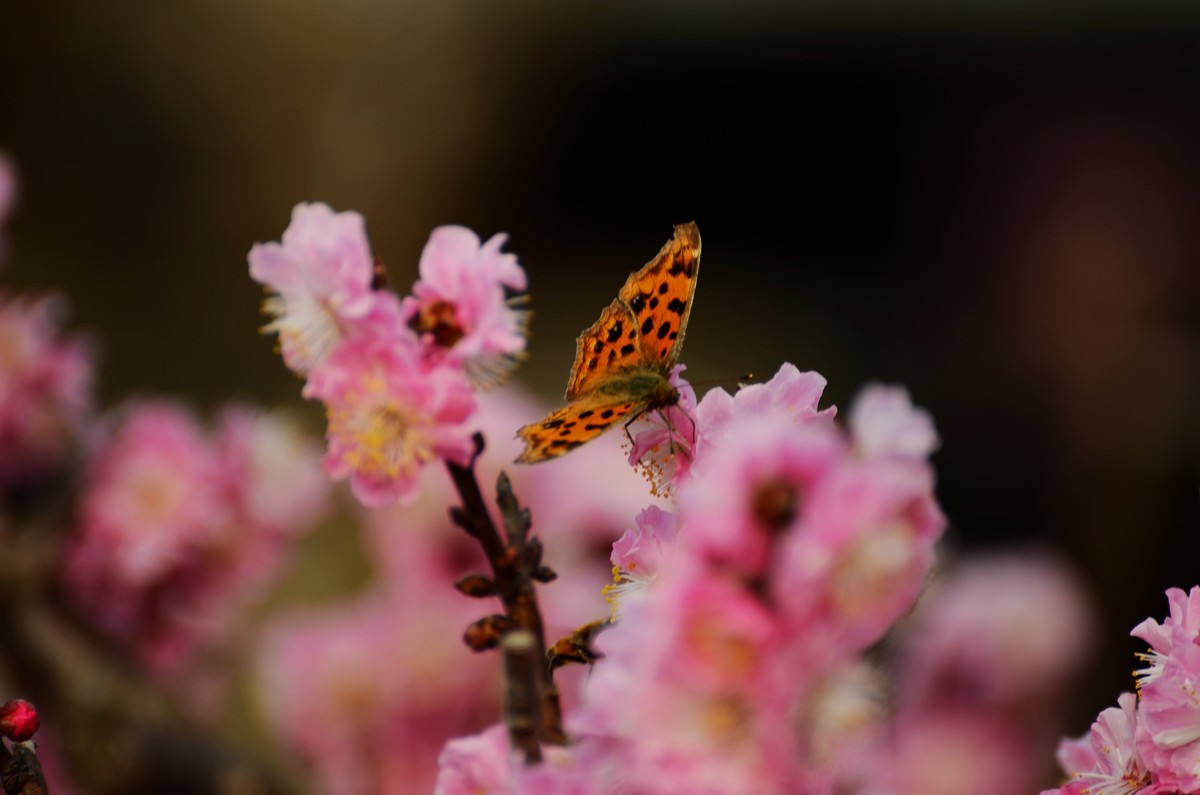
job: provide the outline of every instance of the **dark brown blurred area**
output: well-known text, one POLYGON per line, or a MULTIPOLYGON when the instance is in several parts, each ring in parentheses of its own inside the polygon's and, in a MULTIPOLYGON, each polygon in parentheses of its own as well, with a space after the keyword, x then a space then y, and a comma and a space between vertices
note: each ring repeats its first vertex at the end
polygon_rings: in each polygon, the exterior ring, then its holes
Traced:
POLYGON ((785 360, 829 377, 828 399, 843 407, 865 381, 903 382, 934 415, 941 433, 940 492, 959 549, 1036 545, 1061 551, 1081 566, 1101 603, 1108 633, 1076 729, 1132 685, 1129 629, 1145 616, 1165 614, 1164 588, 1200 583, 1200 80, 1200 7, 1190 4, 923 3, 904 9, 876 3, 496 3, 279 0, 96 4, 1 0, 0 5, 0 145, 18 162, 24 187, 3 285, 59 287, 72 298, 76 321, 103 339, 102 396, 109 402, 134 391, 180 394, 210 406, 230 396, 295 404, 299 387, 256 331, 261 290, 248 279, 245 254, 254 241, 278 239, 297 201, 319 200, 366 215, 374 247, 402 290, 412 281, 425 237, 435 224, 465 223, 485 237, 503 230, 529 273, 535 314, 526 382, 551 397, 564 386, 576 335, 670 235, 672 224, 695 219, 705 237, 704 269, 684 355, 692 379, 732 379, 748 370, 766 378, 785 360))

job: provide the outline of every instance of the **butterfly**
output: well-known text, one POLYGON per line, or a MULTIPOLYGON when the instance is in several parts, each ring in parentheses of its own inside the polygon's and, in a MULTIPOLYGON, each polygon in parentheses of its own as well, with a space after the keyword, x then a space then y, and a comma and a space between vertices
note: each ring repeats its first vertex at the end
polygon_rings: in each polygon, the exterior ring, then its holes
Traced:
POLYGON ((649 263, 629 276, 617 297, 602 313, 599 320, 577 338, 576 353, 565 397, 570 403, 540 421, 520 428, 517 433, 526 446, 517 463, 533 463, 557 457, 577 448, 623 420, 626 427, 643 414, 676 405, 681 397, 668 378, 680 354, 695 291, 702 243, 695 222, 675 226, 674 236, 649 263))

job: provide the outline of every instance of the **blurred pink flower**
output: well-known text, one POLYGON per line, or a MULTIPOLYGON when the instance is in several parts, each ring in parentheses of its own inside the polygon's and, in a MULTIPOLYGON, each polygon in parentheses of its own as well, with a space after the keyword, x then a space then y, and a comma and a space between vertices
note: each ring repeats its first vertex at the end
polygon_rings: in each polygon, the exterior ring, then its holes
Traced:
MULTIPOLYGON (((1023 736, 1010 725, 973 715, 954 712, 935 712, 900 721, 891 727, 888 741, 865 766, 866 780, 858 791, 864 795, 1007 795, 1032 791, 1035 766, 1031 766, 1023 736)), ((1127 791, 1098 789, 1092 795, 1116 795, 1127 791)))
MULTIPOLYGON (((354 212, 335 213, 327 204, 302 204, 294 208, 290 225, 283 234, 281 243, 260 243, 253 246, 248 256, 251 277, 274 292, 264 303, 264 311, 274 319, 263 328, 265 332, 278 333, 284 361, 295 373, 304 374, 323 361, 337 344, 349 334, 354 325, 381 311, 387 316, 387 303, 398 304, 390 293, 372 291, 374 265, 362 216, 354 212)), ((390 315, 400 330, 398 311, 390 315)))
POLYGON ((818 770, 823 787, 814 788, 814 792, 857 792, 864 773, 879 755, 881 742, 886 734, 885 715, 886 694, 888 685, 882 672, 861 660, 832 667, 815 678, 805 694, 796 719, 800 747, 797 751, 813 769, 818 770))
POLYGON ((931 417, 926 411, 914 407, 905 388, 870 384, 861 391, 851 406, 848 423, 855 450, 865 457, 892 455, 915 458, 926 458, 937 448, 938 440, 931 417))
POLYGON ((7 247, 6 243, 4 225, 17 202, 18 194, 18 183, 15 166, 10 158, 4 151, 0 151, 0 264, 2 264, 7 247))
POLYGON ((219 463, 195 417, 181 406, 164 402, 144 402, 127 407, 115 434, 101 445, 89 467, 81 501, 79 543, 71 573, 82 576, 85 572, 133 588, 143 588, 162 577, 185 558, 188 547, 230 518, 228 505, 222 498, 222 481, 219 463))
POLYGON ((1044 557, 1011 555, 982 558, 953 566, 922 598, 914 616, 901 636, 898 695, 902 709, 912 711, 944 707, 1007 713, 1014 719, 1028 720, 1028 734, 1047 723, 1048 707, 1069 686, 1087 660, 1094 643, 1095 620, 1081 582, 1060 563, 1044 557))
POLYGON ((771 418, 781 428, 788 423, 805 421, 817 416, 831 421, 837 410, 832 407, 819 411, 817 406, 827 382, 822 376, 814 372, 801 372, 791 363, 784 363, 770 381, 743 386, 732 395, 720 388, 709 390, 696 408, 699 437, 696 451, 698 456, 703 455, 704 446, 725 436, 730 422, 737 417, 771 418))
POLYGON ((511 786, 516 765, 509 748, 507 727, 501 724, 492 727, 479 734, 454 739, 448 742, 438 759, 439 768, 434 795, 505 795, 512 792, 511 786))
POLYGON ((481 245, 478 236, 469 229, 459 226, 444 226, 434 229, 422 253, 419 264, 420 278, 413 286, 413 296, 404 298, 403 307, 406 321, 420 336, 427 349, 437 357, 443 354, 463 363, 473 382, 482 386, 492 386, 506 378, 525 349, 528 313, 506 297, 505 290, 522 291, 526 289, 526 276, 515 255, 499 252, 507 237, 500 233, 481 245))
POLYGON ((636 516, 634 529, 629 529, 614 543, 611 558, 613 565, 615 583, 605 589, 616 612, 621 597, 642 590, 658 576, 659 571, 674 547, 679 525, 678 517, 672 513, 651 505, 636 516))
POLYGON ((642 470, 654 496, 670 497, 676 486, 688 477, 697 436, 696 403, 695 391, 682 375, 687 366, 679 363, 671 371, 669 382, 679 393, 680 403, 655 412, 645 414, 638 420, 642 429, 633 435, 633 442, 628 458, 629 464, 642 470))
POLYGON ((250 601, 261 596, 272 583, 289 538, 320 520, 323 500, 310 494, 298 499, 312 511, 308 516, 285 516, 262 510, 262 474, 253 472, 254 465, 269 462, 260 445, 264 436, 290 453, 287 472, 319 471, 314 447, 287 437, 282 425, 259 434, 249 413, 240 409, 227 416, 225 447, 219 451, 190 413, 174 404, 146 402, 126 407, 123 420, 100 445, 85 475, 76 530, 65 551, 63 579, 80 610, 135 654, 136 658, 157 675, 174 676, 190 673, 200 649, 212 650, 233 636, 250 601))
POLYGON ((241 523, 274 533, 293 534, 308 530, 323 519, 328 511, 331 492, 327 476, 319 464, 320 450, 313 440, 302 434, 290 420, 277 414, 260 412, 245 406, 231 406, 221 414, 217 431, 217 443, 223 475, 231 503, 235 506, 241 523))
POLYGON ((777 542, 795 527, 809 503, 809 492, 845 455, 845 444, 831 423, 779 424, 777 417, 745 414, 727 422, 728 436, 709 443, 704 464, 682 488, 679 498, 680 517, 684 527, 681 544, 711 562, 731 567, 748 576, 763 576, 777 542))
POLYGON ((281 617, 267 632, 258 666, 258 687, 265 714, 273 733, 312 767, 318 783, 317 790, 335 795, 399 795, 432 791, 437 773, 437 757, 447 740, 484 729, 500 715, 498 670, 494 656, 473 654, 461 643, 461 632, 479 613, 478 603, 453 592, 443 581, 412 572, 427 587, 421 592, 415 584, 404 599, 399 593, 371 592, 358 600, 281 617))
POLYGON ((0 296, 0 486, 38 477, 57 467, 62 467, 76 446, 92 408, 91 382, 93 373, 91 351, 81 338, 63 336, 61 329, 62 303, 54 297, 33 300, 0 296))
POLYGON ((448 365, 427 366, 415 341, 403 336, 392 340, 357 337, 342 342, 321 366, 310 372, 308 395, 325 403, 329 420, 327 434, 329 449, 323 464, 334 479, 350 478, 352 493, 367 506, 383 506, 397 499, 410 502, 417 494, 419 472, 426 464, 442 458, 465 464, 472 451, 472 428, 465 424, 476 410, 472 392, 460 370, 448 365))
POLYGON ((933 545, 946 524, 933 495, 932 473, 925 467, 900 461, 846 461, 806 493, 800 526, 782 540, 776 559, 771 592, 799 634, 828 652, 857 652, 881 638, 891 625, 912 606, 933 561, 933 545))
POLYGON ((1150 781, 1151 777, 1135 746, 1135 736, 1138 730, 1138 720, 1136 712, 1137 697, 1131 693, 1124 693, 1118 699, 1119 707, 1104 709, 1090 729, 1090 734, 1078 740, 1065 740, 1060 744, 1059 761, 1070 780, 1058 791, 1066 795, 1149 795, 1170 790, 1150 781))
POLYGON ((614 742, 611 753, 633 793, 752 793, 759 795, 785 791, 785 784, 794 782, 787 715, 802 684, 794 675, 779 676, 777 650, 784 640, 778 622, 762 602, 731 581, 710 576, 700 568, 677 559, 640 598, 622 606, 622 620, 598 638, 605 659, 593 671, 577 726, 585 742, 606 738, 614 742))

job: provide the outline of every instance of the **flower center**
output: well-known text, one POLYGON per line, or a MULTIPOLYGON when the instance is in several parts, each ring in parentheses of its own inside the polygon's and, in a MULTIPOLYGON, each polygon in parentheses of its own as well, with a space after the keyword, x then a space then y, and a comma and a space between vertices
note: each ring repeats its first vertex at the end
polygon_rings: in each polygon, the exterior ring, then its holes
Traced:
POLYGON ((419 466, 435 457, 430 441, 424 431, 430 424, 429 418, 409 408, 390 401, 383 401, 374 405, 362 407, 344 407, 339 410, 330 406, 330 433, 343 439, 349 448, 344 459, 356 470, 365 474, 391 479, 414 472, 419 466))
POLYGON ((410 320, 409 327, 419 334, 430 334, 439 347, 449 348, 456 344, 464 335, 464 331, 457 321, 455 305, 440 299, 423 305, 418 313, 410 320))
POLYGON ((798 508, 798 491, 795 485, 782 479, 776 479, 761 484, 751 501, 751 509, 754 516, 761 526, 769 532, 778 532, 788 528, 795 518, 798 508))

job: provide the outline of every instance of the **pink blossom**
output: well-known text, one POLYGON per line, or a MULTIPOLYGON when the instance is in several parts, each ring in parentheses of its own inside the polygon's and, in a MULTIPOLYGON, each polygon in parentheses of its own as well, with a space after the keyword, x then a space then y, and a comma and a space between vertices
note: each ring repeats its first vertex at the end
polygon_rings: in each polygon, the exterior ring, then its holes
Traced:
POLYGON ((321 366, 310 373, 309 395, 325 402, 329 421, 327 435, 329 450, 323 464, 334 479, 350 478, 353 493, 364 505, 383 506, 397 499, 410 501, 416 496, 419 472, 426 464, 443 457, 464 464, 472 452, 471 429, 465 424, 476 409, 471 391, 460 371, 450 366, 427 367, 416 342, 402 336, 391 342, 359 336, 342 342, 321 366))
POLYGON ((98 450, 87 474, 80 512, 81 549, 77 564, 88 568, 99 563, 119 581, 138 588, 161 578, 180 561, 187 546, 229 518, 221 493, 222 485, 219 464, 196 419, 185 408, 169 403, 145 402, 128 407, 115 435, 98 450), (90 558, 92 553, 103 554, 103 562, 90 558))
POLYGON ((650 485, 653 496, 670 496, 674 487, 688 477, 697 436, 696 403, 695 391, 682 375, 687 365, 678 364, 671 370, 670 383, 678 392, 681 400, 675 405, 642 416, 640 424, 643 428, 633 436, 633 442, 628 459, 630 464, 641 469, 650 485))
POLYGON ((1061 563, 1042 557, 1012 555, 961 562, 942 576, 924 596, 901 638, 898 692, 903 709, 914 711, 948 706, 981 712, 1006 713, 1028 721, 1030 734, 1047 723, 1048 707, 1079 673, 1093 645, 1095 622, 1082 584, 1061 563))
POLYGON ((223 475, 231 502, 236 506, 241 523, 273 533, 296 534, 311 528, 328 513, 330 493, 328 480, 319 463, 320 450, 312 440, 301 433, 290 419, 278 414, 259 412, 244 406, 231 406, 221 414, 217 434, 217 443, 223 475))
MULTIPOLYGON (((1010 725, 981 715, 953 711, 929 713, 911 717, 892 727, 890 741, 862 766, 867 776, 859 791, 865 795, 953 795, 1008 795, 1032 791, 1036 766, 1031 765, 1023 737, 1010 725)), ((1117 791, 1096 790, 1093 795, 1117 795, 1117 791)))
POLYGON ((616 608, 617 601, 632 592, 641 590, 654 580, 674 547, 679 524, 676 515, 651 505, 635 517, 635 528, 627 530, 614 544, 611 558, 614 570, 615 584, 605 590, 616 608))
POLYGON ((1194 587, 1188 596, 1178 589, 1171 589, 1167 592, 1172 614, 1162 625, 1150 619, 1135 628, 1134 635, 1152 643, 1154 652, 1146 657, 1152 666, 1139 672, 1140 695, 1137 748, 1156 782, 1181 793, 1200 793, 1200 702, 1196 696, 1200 674, 1200 648, 1197 644, 1197 621, 1200 617, 1196 608, 1200 593, 1200 587, 1194 587))
POLYGON ((514 255, 499 252, 507 237, 499 233, 482 245, 474 232, 462 226, 445 226, 434 229, 419 261, 420 279, 413 285, 413 296, 405 299, 403 305, 406 320, 430 351, 443 353, 465 364, 473 382, 489 387, 505 378, 525 349, 528 312, 515 306, 506 296, 505 289, 520 291, 526 289, 526 276, 514 255))
POLYGON ((830 668, 814 680, 805 694, 798 721, 801 737, 801 751, 810 765, 821 771, 833 791, 855 791, 854 783, 860 776, 866 762, 878 754, 885 732, 885 709, 887 684, 881 671, 860 660, 855 662, 830 668))
POLYGON ((801 636, 827 651, 856 651, 879 639, 912 605, 933 561, 933 545, 946 523, 933 497, 932 474, 927 468, 889 460, 861 461, 846 462, 809 490, 799 528, 782 540, 771 590, 801 636))
POLYGON ((16 203, 18 195, 18 184, 15 167, 10 157, 4 152, 0 150, 0 263, 3 262, 6 246, 6 241, 3 227, 6 222, 16 203))
MULTIPOLYGON (((102 440, 85 475, 76 530, 66 549, 63 576, 67 589, 83 612, 132 652, 152 673, 173 677, 193 673, 197 650, 214 650, 234 635, 246 606, 269 588, 283 556, 285 533, 293 535, 319 518, 321 505, 310 496, 296 498, 314 509, 309 517, 287 517, 288 526, 277 524, 281 516, 265 510, 255 492, 263 486, 246 457, 258 452, 249 413, 233 413, 241 430, 226 430, 225 448, 219 451, 190 413, 174 404, 147 402, 128 407, 112 432, 102 440)), ((286 470, 297 473, 317 467, 314 451, 295 441, 282 444, 292 452, 286 470)))
POLYGON ((278 334, 285 363, 295 372, 303 374, 322 362, 343 338, 349 335, 357 324, 381 312, 400 324, 398 311, 388 312, 388 303, 399 305, 389 293, 372 291, 373 263, 362 216, 354 212, 335 213, 326 204, 298 204, 293 210, 291 223, 283 234, 281 243, 261 243, 253 246, 248 256, 251 277, 274 292, 264 303, 264 311, 274 318, 263 330, 278 334))
POLYGON ((64 336, 61 331, 62 304, 54 297, 32 300, 0 296, 0 486, 45 476, 52 469, 63 466, 77 444, 92 407, 91 385, 92 363, 89 348, 81 339, 64 336))
POLYGON ((726 435, 729 422, 738 417, 771 417, 781 426, 818 417, 831 420, 837 410, 832 407, 819 411, 817 406, 827 382, 822 376, 814 372, 801 372, 792 364, 786 362, 769 382, 744 385, 733 396, 719 388, 710 390, 696 408, 699 436, 697 454, 701 456, 705 445, 726 435))
POLYGON ((369 792, 385 795, 432 791, 437 773, 436 757, 448 739, 479 731, 494 723, 500 712, 498 671, 494 657, 473 654, 460 641, 461 630, 480 614, 479 604, 414 569, 415 582, 405 599, 398 593, 370 591, 363 598, 320 609, 294 613, 277 619, 267 632, 258 667, 257 687, 271 731, 315 772, 318 791, 341 795, 369 792))
POLYGON ((685 528, 682 539, 685 546, 713 563, 729 566, 750 576, 763 575, 776 542, 795 527, 808 503, 810 490, 845 456, 844 443, 831 424, 819 423, 780 426, 774 416, 744 415, 728 422, 729 436, 710 443, 705 464, 681 490, 679 499, 680 513, 685 528))
POLYGON ((866 457, 892 455, 924 459, 936 448, 938 441, 931 417, 926 411, 914 407, 905 388, 871 384, 864 388, 851 406, 849 421, 850 432, 857 451, 866 457))
POLYGON ((762 603, 732 582, 708 576, 702 569, 684 563, 665 570, 651 591, 623 609, 621 621, 598 639, 605 657, 588 682, 587 699, 577 725, 585 741, 605 739, 613 743, 611 752, 635 793, 753 793, 760 795, 784 791, 784 784, 794 782, 787 716, 801 683, 790 670, 785 678, 777 675, 778 648, 784 639, 776 620, 762 603))
POLYGON ((1074 795, 1148 795, 1170 790, 1150 781, 1151 777, 1135 745, 1135 736, 1139 729, 1136 710, 1137 698, 1131 693, 1124 693, 1118 699, 1119 708, 1106 708, 1092 725, 1089 737, 1065 741, 1060 745, 1059 758, 1064 770, 1072 779, 1060 791, 1074 795))
POLYGON ((1169 604, 1170 616, 1161 624, 1149 617, 1131 631, 1131 635, 1148 643, 1151 647, 1150 652, 1138 656, 1148 663, 1147 667, 1136 672, 1140 682, 1144 685, 1150 682, 1160 674, 1168 657, 1177 646, 1196 642, 1200 635, 1200 586, 1194 586, 1188 594, 1177 588, 1168 589, 1166 593, 1169 604))
POLYGON ((510 792, 513 777, 514 759, 509 747, 507 727, 502 724, 490 728, 480 734, 455 739, 448 742, 438 759, 439 769, 434 795, 504 795, 510 792))

